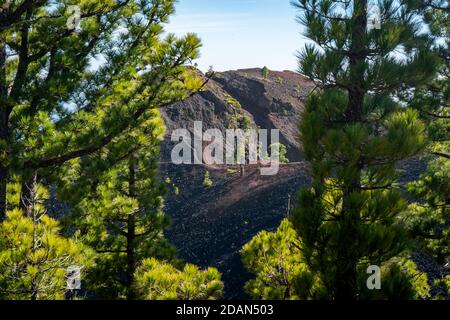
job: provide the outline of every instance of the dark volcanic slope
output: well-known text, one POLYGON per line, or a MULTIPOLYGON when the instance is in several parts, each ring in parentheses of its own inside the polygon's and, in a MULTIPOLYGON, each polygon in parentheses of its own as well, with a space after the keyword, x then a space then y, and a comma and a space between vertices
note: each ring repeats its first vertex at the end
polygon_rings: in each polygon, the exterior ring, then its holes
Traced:
POLYGON ((204 266, 216 266, 222 272, 225 283, 226 298, 244 298, 242 287, 249 276, 245 271, 240 261, 239 254, 240 248, 261 230, 276 228, 287 213, 288 197, 294 197, 300 187, 309 184, 306 166, 300 162, 302 158, 297 139, 297 123, 306 97, 313 85, 303 77, 292 72, 271 72, 268 78, 264 80, 260 68, 248 70, 231 71, 218 74, 209 82, 206 90, 183 102, 175 104, 162 111, 168 129, 166 139, 162 147, 163 164, 160 171, 164 178, 169 177, 179 191, 178 197, 174 192, 169 192, 166 201, 166 210, 173 220, 173 226, 167 233, 168 238, 177 246, 180 257, 189 262, 204 266), (232 122, 244 118, 248 120, 250 126, 265 129, 279 128, 281 135, 281 142, 287 146, 290 160, 297 163, 283 166, 277 176, 261 176, 257 166, 248 166, 242 176, 237 168, 216 166, 190 165, 177 166, 170 163, 170 152, 174 144, 170 140, 170 135, 173 130, 180 128, 193 129, 193 121, 203 121, 204 129, 215 128, 223 130, 229 127, 232 122), (210 172, 213 184, 210 188, 203 185, 204 176, 206 171, 210 172))
POLYGON ((178 167, 179 171, 172 171, 176 168, 170 168, 170 175, 174 177, 180 188, 180 196, 171 196, 167 199, 166 210, 173 218, 173 226, 167 233, 168 238, 176 245, 181 258, 204 267, 209 266, 216 266, 222 272, 226 287, 226 298, 243 298, 242 288, 248 277, 240 261, 238 252, 242 246, 261 230, 268 229, 275 229, 287 212, 289 194, 293 197, 299 188, 308 184, 309 180, 305 166, 301 164, 283 166, 277 176, 262 177, 256 167, 247 168, 246 173, 243 177, 238 173, 230 173, 226 168, 210 170, 213 185, 209 187, 204 186, 202 182, 206 168, 197 166, 192 168, 178 167))
POLYGON ((280 130, 281 136, 281 142, 288 147, 288 155, 292 162, 300 160, 297 125, 304 102, 314 86, 312 82, 299 74, 289 71, 285 71, 281 72, 271 71, 267 79, 262 78, 261 69, 245 69, 247 70, 231 71, 218 74, 214 79, 220 83, 227 92, 240 102, 245 109, 252 114, 255 121, 258 126, 265 129, 269 129, 276 128, 280 130))
MULTIPOLYGON (((203 121, 204 129, 213 128, 224 129, 229 128, 233 118, 241 119, 244 117, 248 119, 251 127, 259 127, 263 129, 271 129, 275 128, 280 130, 280 140, 288 148, 288 156, 291 161, 301 161, 301 156, 297 126, 304 102, 314 86, 312 82, 298 74, 290 71, 276 72, 272 70, 266 80, 262 76, 261 69, 247 69, 218 73, 210 80, 205 91, 201 92, 193 97, 164 109, 162 113, 168 129, 168 137, 174 129, 183 128, 193 129, 193 121, 203 121)), ((170 155, 165 153, 166 158, 170 155)))

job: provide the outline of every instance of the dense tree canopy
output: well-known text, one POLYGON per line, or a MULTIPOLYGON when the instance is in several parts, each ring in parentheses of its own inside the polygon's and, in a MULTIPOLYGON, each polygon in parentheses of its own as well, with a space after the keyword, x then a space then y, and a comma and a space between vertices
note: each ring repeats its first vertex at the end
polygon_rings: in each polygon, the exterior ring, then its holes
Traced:
MULTIPOLYGON (((359 284, 359 279, 369 265, 387 266, 397 256, 404 254, 408 243, 405 231, 397 216, 406 209, 407 204, 395 184, 396 180, 395 166, 398 161, 417 154, 425 147, 424 125, 420 121, 417 113, 393 99, 393 95, 431 80, 433 76, 437 59, 430 49, 433 41, 422 31, 420 18, 415 11, 399 1, 384 1, 378 3, 380 15, 380 28, 368 28, 369 4, 367 0, 344 1, 340 2, 330 1, 300 0, 294 2, 301 12, 299 19, 306 28, 306 36, 312 40, 299 55, 300 61, 299 71, 312 79, 319 88, 308 99, 300 124, 300 134, 306 158, 312 165, 313 188, 301 190, 293 221, 302 242, 302 252, 312 272, 319 275, 326 288, 329 299, 347 300, 367 297, 368 288, 359 284)), ((389 296, 389 292, 381 288, 381 295, 389 296)), ((405 292, 405 298, 412 297, 405 292)))
POLYGON ((319 278, 313 275, 305 262, 301 252, 301 243, 299 238, 290 221, 286 219, 281 222, 278 229, 274 232, 262 231, 243 247, 241 251, 242 260, 247 269, 256 275, 256 278, 251 280, 246 284, 245 288, 248 294, 255 299, 290 300, 320 298, 323 287, 319 278))
POLYGON ((200 41, 195 35, 189 34, 182 38, 177 38, 172 35, 163 36, 163 25, 174 11, 174 0, 155 0, 133 1, 129 0, 93 1, 23 1, 6 1, 0 9, 0 183, 0 217, 5 216, 6 200, 6 183, 14 176, 25 183, 36 170, 43 175, 46 168, 53 168, 69 160, 88 155, 116 142, 115 138, 124 131, 145 121, 154 108, 160 107, 183 98, 199 89, 201 84, 183 67, 197 57, 200 41), (72 25, 74 10, 69 8, 75 4, 80 11, 80 23, 75 29, 72 25))
MULTIPOLYGON (((414 182, 408 185, 408 190, 414 202, 405 216, 406 221, 412 236, 419 240, 420 245, 418 249, 434 257, 436 262, 445 270, 444 266, 450 262, 450 110, 450 18, 448 1, 412 1, 411 5, 415 6, 423 13, 425 20, 429 26, 430 32, 435 41, 434 49, 439 57, 439 67, 435 78, 430 82, 416 88, 412 94, 399 95, 410 103, 412 107, 419 111, 422 119, 426 123, 429 143, 424 157, 428 164, 428 168, 419 181, 414 182)), ((447 273, 443 272, 435 281, 439 289, 440 295, 444 297, 450 295, 450 275, 447 268, 447 273)))
MULTIPOLYGON (((0 219, 7 218, 1 225, 0 258, 2 293, 7 298, 51 299, 64 297, 66 268, 88 250, 93 263, 86 270, 86 289, 97 298, 137 298, 135 276, 137 268, 147 259, 155 257, 166 260, 164 270, 174 274, 174 249, 164 238, 163 231, 170 221, 163 211, 164 185, 159 182, 156 172, 159 146, 165 128, 158 109, 183 99, 199 91, 205 83, 190 66, 193 59, 197 58, 200 41, 193 33, 180 38, 165 33, 163 26, 174 12, 175 0, 47 1, 5 1, 0 9, 0 219), (76 243, 60 236, 57 222, 45 214, 47 202, 39 202, 39 210, 26 203, 37 191, 28 187, 34 179, 56 188, 55 193, 70 206, 71 215, 64 218, 67 236, 78 239, 76 243)), ((220 274, 214 268, 207 271, 205 281, 214 281, 214 288, 205 292, 205 297, 219 297, 221 292, 220 274)), ((202 272, 190 265, 175 281, 190 281, 194 269, 203 280, 202 272)), ((140 298, 157 298, 152 295, 141 295, 140 298)))
POLYGON ((180 270, 171 264, 166 263, 153 259, 148 259, 143 261, 136 273, 136 290, 141 299, 158 300, 209 300, 221 298, 222 294, 223 285, 220 279, 220 273, 214 268, 209 268, 205 270, 199 270, 199 268, 191 264, 187 264, 180 270))

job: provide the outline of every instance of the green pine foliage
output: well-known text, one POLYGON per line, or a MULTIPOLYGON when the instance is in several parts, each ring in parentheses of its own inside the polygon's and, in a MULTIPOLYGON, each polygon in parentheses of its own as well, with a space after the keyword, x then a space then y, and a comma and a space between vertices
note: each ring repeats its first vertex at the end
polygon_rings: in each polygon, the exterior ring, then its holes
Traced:
POLYGON ((78 160, 73 160, 65 167, 63 183, 60 187, 60 197, 70 202, 73 208, 72 213, 69 217, 71 227, 76 227, 84 242, 96 251, 95 266, 87 276, 86 282, 87 288, 99 297, 113 299, 172 299, 178 294, 180 299, 191 299, 212 298, 220 296, 221 288, 216 288, 216 281, 221 284, 219 272, 212 269, 201 273, 194 265, 186 266, 184 270, 178 272, 174 265, 178 265, 174 249, 164 237, 164 229, 169 226, 170 220, 163 210, 163 199, 166 189, 165 184, 159 182, 157 174, 157 162, 160 142, 164 135, 164 126, 159 112, 153 111, 153 117, 141 126, 129 131, 120 138, 124 140, 117 144, 129 147, 107 149, 78 160), (150 282, 153 276, 161 276, 161 282, 154 284, 150 282), (201 286, 196 291, 191 288, 197 286, 201 286), (153 290, 160 292, 158 296, 153 290))
MULTIPOLYGON (((241 249, 242 260, 247 269, 257 277, 247 282, 245 289, 250 296, 256 299, 294 300, 326 299, 329 295, 320 276, 311 271, 307 261, 303 255, 302 240, 298 235, 289 220, 285 219, 275 232, 262 231, 241 249)), ((380 300, 417 299, 430 298, 430 288, 426 274, 419 271, 413 261, 403 258, 393 258, 381 265, 382 290, 362 290, 360 298, 365 300, 374 299, 380 300)), ((366 287, 367 277, 366 271, 361 269, 357 278, 359 288, 366 287)))
MULTIPOLYGON (((301 12, 299 19, 306 28, 306 36, 312 40, 299 55, 300 61, 299 71, 313 80, 320 89, 311 95, 306 104, 300 123, 300 133, 306 159, 311 163, 312 188, 301 190, 294 213, 293 222, 301 240, 303 254, 311 272, 319 277, 325 286, 327 299, 348 300, 368 297, 368 287, 359 284, 358 278, 364 274, 369 265, 383 266, 394 258, 403 255, 408 247, 408 238, 398 216, 408 207, 396 185, 395 163, 421 152, 425 145, 424 125, 419 119, 417 112, 407 109, 391 96, 398 91, 426 82, 433 76, 437 58, 430 49, 430 41, 421 31, 420 24, 416 19, 416 13, 401 3, 393 1, 380 2, 381 29, 367 30, 368 0, 358 0, 347 2, 300 0, 294 2, 301 12)), ((388 280, 384 278, 382 288, 376 298, 389 297, 388 280)), ((408 273, 399 273, 404 279, 401 283, 408 283, 408 273)), ((411 298, 410 294, 405 294, 402 298, 411 298)))
POLYGON ((175 0, 102 1, 83 0, 79 1, 28 1, 22 5, 15 1, 8 1, 0 9, 0 222, 4 218, 8 209, 14 209, 2 226, 2 258, 6 264, 1 266, 12 272, 21 272, 20 275, 5 273, 2 280, 11 295, 19 292, 23 298, 51 299, 64 297, 62 286, 64 264, 78 261, 75 242, 60 237, 57 222, 42 214, 42 220, 30 222, 29 215, 20 216, 20 208, 25 212, 24 200, 30 198, 30 191, 26 187, 35 175, 46 185, 55 186, 60 199, 66 200, 71 208, 71 216, 64 218, 66 234, 79 240, 94 250, 93 265, 84 276, 88 291, 99 298, 137 298, 134 288, 136 270, 143 260, 153 257, 173 261, 175 249, 165 240, 163 232, 170 222, 162 210, 165 187, 157 178, 157 161, 160 141, 164 133, 164 124, 157 110, 198 92, 205 83, 190 66, 199 53, 200 41, 193 33, 179 38, 165 32, 164 26, 174 12, 175 0), (50 242, 41 241, 42 251, 28 253, 20 239, 13 236, 16 231, 36 233, 50 242), (15 283, 40 279, 40 287, 30 293, 15 283), (46 274, 46 261, 41 258, 46 249, 55 261, 55 272, 46 274), (72 5, 79 9, 81 20, 77 23, 72 5), (6 267, 13 263, 22 263, 18 269, 6 267), (57 261, 60 255, 64 262, 57 261), (54 289, 49 283, 54 280, 54 289))
MULTIPOLYGON (((419 271, 415 263, 409 259, 396 257, 382 264, 381 269, 381 290, 363 290, 360 298, 364 300, 411 300, 426 299, 430 298, 430 288, 427 275, 423 272, 419 271)), ((361 272, 359 279, 359 287, 366 287, 367 275, 361 276, 365 273, 361 272)))
POLYGON ((258 234, 242 248, 241 253, 242 260, 245 266, 250 272, 254 273, 256 277, 246 283, 245 290, 253 299, 274 300, 292 300, 317 298, 320 297, 322 287, 320 283, 320 279, 310 272, 309 268, 305 262, 301 252, 301 244, 296 232, 289 220, 284 219, 278 229, 274 232, 263 231, 258 234))
POLYGON ((265 66, 264 66, 261 72, 263 78, 266 79, 268 78, 270 73, 269 69, 265 66))
POLYGON ((448 297, 450 294, 450 287, 447 282, 450 276, 446 267, 450 261, 450 204, 449 200, 450 188, 450 160, 443 157, 439 157, 430 161, 426 172, 422 175, 420 180, 409 184, 407 188, 411 195, 416 201, 409 206, 409 210, 404 215, 404 220, 412 237, 417 240, 418 250, 434 258, 434 261, 442 267, 442 272, 435 281, 434 288, 437 293, 437 297, 448 297))
POLYGON ((281 143, 277 143, 275 144, 271 144, 268 149, 270 150, 274 150, 273 155, 272 153, 271 158, 278 158, 280 163, 289 163, 289 160, 287 156, 287 149, 285 145, 281 143))
POLYGON ((209 188, 213 185, 213 181, 210 176, 210 172, 208 171, 206 171, 204 176, 203 185, 208 188, 209 188))
POLYGON ((447 299, 448 301, 448 297, 450 292, 450 275, 445 276, 447 277, 443 277, 440 279, 436 279, 434 283, 434 286, 440 288, 441 288, 441 293, 436 296, 436 299, 443 300, 447 299))
POLYGON ((158 166, 156 162, 159 150, 159 143, 164 134, 164 125, 158 111, 153 111, 153 117, 141 126, 127 132, 117 141, 118 148, 108 148, 83 159, 73 160, 66 166, 60 196, 71 204, 73 209, 68 219, 71 226, 79 230, 84 242, 96 250, 96 267, 89 276, 88 287, 99 296, 114 299, 135 299, 134 284, 134 276, 137 266, 146 258, 155 257, 169 259, 174 257, 174 248, 165 240, 163 230, 169 226, 170 220, 163 210, 163 198, 166 189, 164 184, 159 182, 157 175, 158 166))
MULTIPOLYGON (((438 0, 434 1, 411 1, 411 5, 420 9, 428 25, 435 42, 434 50, 439 58, 439 66, 438 71, 434 79, 428 83, 416 88, 413 95, 403 95, 403 99, 410 103, 419 112, 422 119, 426 124, 429 144, 424 158, 428 161, 428 168, 418 181, 409 184, 407 188, 415 202, 409 206, 409 210, 405 217, 410 233, 419 243, 419 250, 433 257, 438 265, 443 267, 450 262, 450 120, 450 56, 449 52, 450 30, 450 17, 448 9, 448 2, 438 0)), ((440 292, 440 296, 449 296, 450 292, 445 280, 446 275, 444 271, 436 281, 436 291, 440 292)))
POLYGON ((88 248, 78 241, 64 238, 61 234, 61 229, 58 222, 47 215, 45 205, 48 198, 48 191, 41 185, 34 183, 30 191, 30 195, 26 202, 26 213, 18 208, 8 211, 6 220, 0 226, 0 298, 18 300, 45 300, 64 299, 67 289, 67 268, 71 266, 77 266, 81 268, 82 276, 92 263, 92 253, 88 248))
POLYGON ((163 26, 174 12, 175 0, 153 0, 107 1, 99 0, 57 1, 9 2, 3 3, 0 14, 0 219, 6 215, 6 184, 14 175, 26 184, 37 170, 41 176, 57 174, 57 170, 64 162, 89 155, 115 143, 115 138, 127 130, 140 125, 148 119, 154 109, 182 99, 199 90, 203 82, 190 70, 184 67, 199 55, 200 40, 193 34, 178 38, 171 34, 165 34, 163 26), (73 10, 68 10, 71 5, 79 6, 81 21, 75 29, 68 22, 73 21, 73 10))
POLYGON ((421 179, 408 185, 408 190, 412 196, 420 201, 410 205, 409 210, 405 217, 412 235, 421 240, 421 248, 424 252, 433 256, 439 264, 444 265, 449 262, 450 252, 450 206, 449 202, 450 186, 450 161, 441 157, 430 162, 427 172, 422 175, 421 179))
POLYGON ((416 87, 412 95, 407 93, 400 96, 410 104, 414 108, 419 111, 421 117, 427 125, 427 131, 429 139, 432 143, 429 147, 429 150, 432 155, 441 157, 446 159, 450 159, 449 142, 450 122, 449 124, 450 112, 450 108, 449 104, 450 98, 450 54, 449 50, 450 40, 450 18, 448 5, 448 1, 441 0, 421 1, 410 0, 413 7, 418 7, 424 18, 424 20, 430 30, 430 35, 434 42, 433 48, 438 58, 438 70, 433 80, 416 87))
POLYGON ((208 300, 217 299, 222 296, 223 285, 220 280, 221 276, 219 272, 214 268, 209 268, 205 270, 201 270, 196 266, 187 263, 181 270, 176 268, 173 264, 171 264, 153 259, 145 259, 136 271, 136 289, 141 299, 154 300, 208 300))

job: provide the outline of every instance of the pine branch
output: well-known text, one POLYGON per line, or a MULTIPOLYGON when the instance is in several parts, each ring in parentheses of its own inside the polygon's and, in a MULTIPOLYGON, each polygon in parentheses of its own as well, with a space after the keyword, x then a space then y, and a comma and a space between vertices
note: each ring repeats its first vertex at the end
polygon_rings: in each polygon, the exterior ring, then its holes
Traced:
MULTIPOLYGON (((26 0, 20 7, 13 12, 5 16, 7 17, 0 22, 0 31, 11 27, 18 24, 34 24, 42 20, 49 20, 63 18, 65 15, 48 15, 40 16, 34 19, 27 18, 25 19, 19 19, 28 9, 32 9, 32 6, 39 7, 45 4, 46 2, 45 0, 37 1, 30 0, 26 0)), ((104 6, 101 10, 80 14, 80 18, 87 18, 95 16, 100 16, 109 13, 114 12, 128 4, 131 0, 124 0, 126 1, 120 2, 109 10, 104 10, 108 7, 104 6)))
POLYGON ((450 155, 448 154, 443 153, 439 152, 432 152, 433 156, 434 155, 448 159, 450 159, 450 155))
POLYGON ((423 113, 434 118, 441 119, 450 119, 450 115, 445 115, 432 113, 427 111, 422 110, 422 114, 423 113))
POLYGON ((374 190, 378 190, 387 189, 392 187, 392 183, 391 183, 381 186, 363 187, 361 187, 361 190, 368 191, 374 190))

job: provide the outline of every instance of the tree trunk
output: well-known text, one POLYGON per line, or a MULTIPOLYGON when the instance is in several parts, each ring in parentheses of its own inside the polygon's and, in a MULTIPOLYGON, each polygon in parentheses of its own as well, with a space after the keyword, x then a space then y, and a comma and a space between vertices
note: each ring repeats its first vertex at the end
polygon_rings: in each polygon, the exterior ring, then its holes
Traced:
POLYGON ((34 172, 32 176, 23 176, 22 175, 21 180, 20 201, 19 206, 25 213, 27 210, 27 203, 32 195, 31 196, 32 190, 32 189, 37 180, 37 174, 35 173, 34 172))
MULTIPOLYGON (((8 99, 7 85, 6 82, 6 41, 4 37, 0 37, 0 42, 0 157, 5 157, 4 150, 7 146, 9 135, 9 107, 7 103, 8 99)), ((0 222, 6 217, 6 187, 8 176, 8 168, 4 161, 5 160, 0 160, 0 222)), ((0 9, 0 20, 4 19, 6 14, 3 9, 0 9)))
MULTIPOLYGON (((339 243, 339 247, 337 251, 337 270, 336 289, 335 296, 336 300, 355 300, 357 297, 357 265, 360 258, 357 252, 358 241, 357 234, 357 226, 361 223, 360 218, 360 212, 361 208, 356 207, 351 202, 351 196, 355 193, 361 192, 361 178, 362 164, 357 164, 354 174, 349 181, 345 181, 345 187, 343 191, 343 198, 342 217, 339 243)), ((348 91, 349 103, 346 112, 346 121, 351 124, 362 122, 363 106, 365 94, 364 82, 364 76, 365 68, 361 67, 365 60, 367 55, 366 50, 365 37, 367 25, 367 0, 354 0, 353 15, 352 36, 349 61, 350 83, 348 91)))
MULTIPOLYGON (((38 213, 36 210, 38 200, 37 189, 37 178, 35 174, 30 184, 26 187, 28 191, 28 196, 24 200, 23 206, 25 207, 27 216, 32 219, 33 223, 33 245, 31 250, 34 254, 39 248, 38 229, 39 220, 38 213)), ((39 288, 37 284, 37 278, 40 274, 35 274, 31 282, 31 292, 32 290, 31 300, 38 300, 39 288)), ((38 266, 36 264, 32 263, 34 266, 38 266)))
MULTIPOLYGON (((136 297, 134 287, 134 276, 136 263, 135 250, 135 241, 136 233, 135 218, 134 214, 130 214, 127 219, 128 230, 127 231, 127 246, 126 250, 127 258, 127 300, 134 300, 136 297)), ((131 155, 129 163, 129 193, 130 197, 135 197, 136 192, 135 189, 135 160, 133 155, 131 155)))
POLYGON ((2 222, 6 216, 6 186, 8 174, 8 169, 2 165, 0 163, 0 222, 2 222))
POLYGON ((350 195, 358 190, 355 188, 350 188, 346 191, 344 191, 342 220, 339 232, 339 246, 337 250, 337 259, 336 286, 335 299, 341 301, 357 300, 357 266, 359 259, 357 252, 358 240, 357 225, 360 223, 359 218, 359 208, 350 207, 350 195))
POLYGON ((135 261, 135 251, 134 247, 135 233, 135 218, 132 214, 128 218, 127 249, 126 248, 127 258, 127 296, 127 300, 134 300, 135 298, 134 289, 133 285, 134 285, 135 261))

